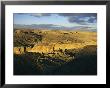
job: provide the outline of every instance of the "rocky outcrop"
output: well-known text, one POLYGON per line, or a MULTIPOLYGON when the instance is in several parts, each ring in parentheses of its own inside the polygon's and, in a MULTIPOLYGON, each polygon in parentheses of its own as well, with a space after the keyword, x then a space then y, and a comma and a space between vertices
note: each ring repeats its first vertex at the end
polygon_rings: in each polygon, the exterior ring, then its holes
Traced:
POLYGON ((16 54, 22 54, 31 50, 33 48, 29 47, 25 47, 21 46, 22 47, 14 47, 13 51, 15 55, 16 54))
POLYGON ((15 55, 16 54, 23 54, 24 52, 24 47, 14 47, 13 51, 15 55))
POLYGON ((36 45, 29 51, 27 52, 33 52, 46 53, 50 53, 54 51, 54 46, 52 45, 36 45))
POLYGON ((46 53, 52 53, 59 50, 65 51, 67 48, 67 50, 70 49, 81 49, 88 45, 96 45, 96 43, 85 43, 87 44, 83 43, 75 43, 71 44, 38 44, 34 45, 34 47, 33 48, 29 47, 14 47, 14 53, 17 54, 23 54, 25 52, 33 52, 46 53))
POLYGON ((36 45, 29 51, 27 52, 33 52, 46 53, 51 53, 55 51, 62 50, 64 51, 66 49, 77 49, 82 48, 86 45, 79 43, 81 44, 78 43, 74 44, 76 43, 72 44, 58 44, 44 45, 36 45))
POLYGON ((85 43, 87 44, 83 43, 72 43, 70 44, 38 44, 34 45, 34 47, 33 48, 29 47, 14 47, 14 53, 17 54, 23 54, 25 52, 30 52, 43 53, 52 53, 56 51, 60 50, 64 51, 70 49, 81 49, 88 45, 97 45, 94 43, 85 43))

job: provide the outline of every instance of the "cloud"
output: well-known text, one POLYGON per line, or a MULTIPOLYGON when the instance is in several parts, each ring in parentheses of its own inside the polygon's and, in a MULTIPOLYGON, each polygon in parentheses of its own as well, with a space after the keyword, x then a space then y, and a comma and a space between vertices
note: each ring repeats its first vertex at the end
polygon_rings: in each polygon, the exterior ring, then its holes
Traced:
POLYGON ((67 18, 68 22, 73 23, 82 24, 80 25, 85 25, 89 23, 96 23, 97 19, 97 14, 95 13, 17 13, 20 15, 25 14, 36 17, 42 17, 46 16, 44 17, 48 16, 48 17, 52 15, 52 14, 55 15, 62 16, 67 18))
POLYGON ((97 18, 97 14, 95 13, 32 13, 29 15, 36 17, 50 16, 53 14, 60 16, 66 17, 68 20, 68 22, 73 23, 82 24, 80 25, 85 25, 89 23, 96 23, 97 18))
POLYGON ((76 17, 74 16, 81 17, 97 17, 97 14, 95 13, 30 13, 31 16, 39 17, 46 16, 52 16, 50 15, 54 14, 65 17, 74 17, 72 16, 76 17))
POLYGON ((90 17, 92 18, 88 19, 88 22, 91 23, 96 23, 97 21, 95 17, 90 17))
POLYGON ((68 21, 68 22, 72 23, 76 23, 82 25, 86 25, 92 23, 90 24, 98 22, 97 21, 97 14, 95 13, 58 13, 59 16, 62 16, 67 17, 68 21))
POLYGON ((50 13, 32 13, 29 15, 36 17, 48 16, 52 16, 51 15, 50 13))
POLYGON ((14 13, 14 15, 25 15, 27 13, 14 13))
POLYGON ((58 13, 59 16, 63 16, 68 17, 73 16, 86 17, 91 17, 89 16, 97 17, 97 14, 95 13, 58 13))
POLYGON ((79 23, 84 23, 86 21, 84 19, 80 19, 76 17, 72 16, 74 17, 69 17, 68 20, 70 23, 76 23, 81 24, 79 23))
POLYGON ((97 20, 96 17, 92 16, 88 17, 82 17, 76 16, 72 16, 68 18, 68 21, 71 23, 75 23, 83 25, 88 25, 89 24, 96 23, 97 20))
MULTIPOLYGON (((87 26, 96 24, 97 20, 97 13, 18 13, 16 14, 23 15, 28 15, 40 18, 41 17, 47 17, 57 15, 61 17, 65 17, 70 24, 76 24, 80 26, 81 25, 89 25, 87 26)), ((52 19, 55 20, 61 20, 59 19, 52 19)), ((48 25, 43 25, 46 26, 48 25)))
POLYGON ((16 15, 27 15, 37 17, 47 16, 51 16, 51 13, 13 13, 16 15))

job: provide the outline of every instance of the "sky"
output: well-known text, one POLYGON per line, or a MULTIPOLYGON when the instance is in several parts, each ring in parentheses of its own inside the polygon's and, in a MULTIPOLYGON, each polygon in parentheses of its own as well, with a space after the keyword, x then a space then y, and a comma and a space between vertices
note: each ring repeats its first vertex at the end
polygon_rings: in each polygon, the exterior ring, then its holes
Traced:
POLYGON ((42 26, 50 28, 51 26, 51 28, 58 27, 74 28, 78 27, 82 27, 91 28, 91 30, 94 29, 96 30, 97 28, 97 14, 95 13, 14 13, 14 24, 19 25, 17 24, 22 25, 33 25, 33 24, 41 27, 42 26))

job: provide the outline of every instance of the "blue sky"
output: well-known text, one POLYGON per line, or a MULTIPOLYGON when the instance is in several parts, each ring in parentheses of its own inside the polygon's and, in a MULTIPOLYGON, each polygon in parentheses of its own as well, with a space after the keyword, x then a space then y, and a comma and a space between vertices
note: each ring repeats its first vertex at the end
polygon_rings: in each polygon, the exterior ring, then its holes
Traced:
POLYGON ((95 13, 14 13, 14 24, 27 25, 33 25, 31 24, 40 25, 50 25, 60 27, 60 26, 67 27, 81 27, 79 26, 84 27, 90 27, 94 29, 98 28, 97 27, 97 14, 95 13))

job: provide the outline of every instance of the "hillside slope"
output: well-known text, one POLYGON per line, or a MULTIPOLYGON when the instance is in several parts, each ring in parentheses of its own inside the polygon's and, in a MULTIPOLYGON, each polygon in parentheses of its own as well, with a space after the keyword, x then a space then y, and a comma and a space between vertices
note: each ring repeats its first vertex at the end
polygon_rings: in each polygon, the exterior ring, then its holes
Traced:
POLYGON ((55 30, 51 30, 43 29, 45 30, 29 29, 15 29, 14 34, 14 74, 17 75, 81 75, 79 74, 86 75, 96 75, 97 73, 97 32, 77 31, 55 30))

